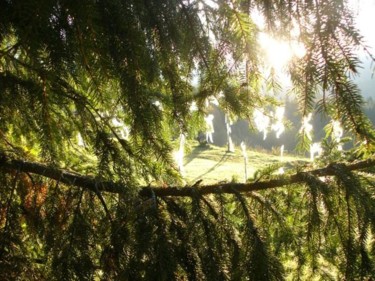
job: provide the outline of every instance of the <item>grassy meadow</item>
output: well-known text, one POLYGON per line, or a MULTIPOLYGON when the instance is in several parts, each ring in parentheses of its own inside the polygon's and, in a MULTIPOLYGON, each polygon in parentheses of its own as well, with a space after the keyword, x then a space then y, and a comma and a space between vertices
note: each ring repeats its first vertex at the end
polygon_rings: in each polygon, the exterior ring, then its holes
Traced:
MULTIPOLYGON (((184 178, 188 184, 192 184, 199 180, 203 180, 201 184, 210 184, 225 181, 229 182, 230 181, 235 180, 239 182, 243 182, 245 173, 244 160, 241 149, 240 147, 236 147, 235 152, 227 152, 227 147, 220 147, 213 145, 200 145, 196 142, 191 144, 187 149, 184 161, 185 169, 185 174, 184 178)), ((286 168, 295 162, 309 161, 305 158, 286 153, 281 157, 279 151, 270 152, 264 151, 257 151, 249 149, 247 151, 247 170, 248 178, 251 178, 257 170, 266 168, 267 166, 285 163, 282 166, 286 168)))

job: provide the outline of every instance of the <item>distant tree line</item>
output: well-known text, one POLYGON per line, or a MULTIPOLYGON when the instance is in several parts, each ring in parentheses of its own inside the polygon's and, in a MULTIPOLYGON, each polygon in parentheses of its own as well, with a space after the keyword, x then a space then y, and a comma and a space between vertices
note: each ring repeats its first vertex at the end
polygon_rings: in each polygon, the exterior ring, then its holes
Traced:
MULTIPOLYGON (((266 140, 263 140, 263 133, 259 132, 256 128, 252 128, 250 123, 247 120, 241 119, 233 123, 232 128, 232 138, 237 147, 243 140, 250 148, 270 150, 284 145, 284 149, 288 152, 295 152, 298 142, 298 138, 297 136, 301 126, 302 117, 298 109, 298 102, 287 98, 285 102, 285 112, 286 128, 284 133, 277 139, 274 131, 269 130, 266 140)), ((225 123, 225 114, 218 107, 214 107, 212 114, 215 116, 214 121, 214 126, 215 130, 214 135, 214 144, 221 146, 226 145, 227 137, 225 123)), ((325 126, 330 122, 330 118, 326 115, 320 112, 316 112, 312 119, 313 131, 313 142, 317 142, 325 137, 325 126)), ((375 123, 375 102, 373 98, 369 96, 364 105, 364 111, 374 125, 375 123)), ((343 148, 348 148, 353 145, 349 142, 343 148)))

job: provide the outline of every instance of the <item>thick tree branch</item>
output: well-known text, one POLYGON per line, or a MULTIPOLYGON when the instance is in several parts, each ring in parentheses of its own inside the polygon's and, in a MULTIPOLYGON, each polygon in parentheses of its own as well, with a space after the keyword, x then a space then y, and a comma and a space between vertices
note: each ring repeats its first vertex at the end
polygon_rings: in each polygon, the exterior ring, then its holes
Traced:
MULTIPOLYGON (((198 194, 202 195, 209 194, 247 192, 256 191, 280 187, 292 184, 303 182, 307 173, 317 176, 331 176, 335 174, 335 165, 344 165, 344 164, 331 164, 324 168, 301 172, 291 175, 265 181, 261 181, 249 183, 233 183, 215 184, 202 186, 182 187, 169 187, 165 188, 159 187, 142 187, 139 193, 142 196, 150 196, 155 195, 161 197, 171 196, 188 197, 198 194)), ((4 154, 0 154, 0 168, 10 171, 17 171, 36 174, 42 176, 70 185, 87 189, 96 193, 99 191, 103 192, 122 193, 127 188, 124 184, 108 181, 101 181, 89 176, 86 176, 34 162, 30 162, 21 160, 11 159, 4 154)), ((363 169, 371 167, 375 167, 375 157, 365 160, 350 164, 346 164, 346 168, 351 171, 363 169)))
POLYGON ((0 154, 0 167, 13 171, 17 171, 34 174, 46 177, 50 179, 56 180, 62 183, 88 189, 96 193, 99 191, 105 191, 115 193, 121 193, 126 187, 122 184, 117 183, 113 182, 107 182, 101 181, 89 176, 82 175, 72 172, 38 163, 8 158, 5 154, 0 154))

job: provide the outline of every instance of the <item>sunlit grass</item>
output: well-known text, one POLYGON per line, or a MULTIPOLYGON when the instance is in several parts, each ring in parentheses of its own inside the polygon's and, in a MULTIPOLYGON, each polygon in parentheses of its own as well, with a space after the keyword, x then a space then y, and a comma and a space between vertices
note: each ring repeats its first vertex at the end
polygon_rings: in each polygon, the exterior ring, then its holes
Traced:
MULTIPOLYGON (((245 170, 244 165, 244 159, 240 148, 238 146, 235 152, 227 152, 226 147, 220 147, 212 145, 202 146, 194 142, 191 147, 190 151, 185 158, 185 179, 188 183, 193 184, 199 180, 203 180, 202 184, 211 184, 224 181, 231 182, 233 179, 243 183, 245 170)), ((252 177, 255 171, 265 168, 270 165, 277 164, 282 162, 287 164, 298 161, 305 161, 308 159, 288 154, 284 154, 282 158, 278 155, 275 154, 255 151, 250 148, 247 154, 248 157, 247 168, 248 177, 252 177)))

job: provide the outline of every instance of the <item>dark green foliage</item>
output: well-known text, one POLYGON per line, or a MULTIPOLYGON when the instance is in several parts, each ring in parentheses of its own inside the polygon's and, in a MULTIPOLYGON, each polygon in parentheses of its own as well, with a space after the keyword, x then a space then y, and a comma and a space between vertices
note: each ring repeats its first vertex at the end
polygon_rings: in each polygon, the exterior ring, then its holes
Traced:
POLYGON ((57 280, 123 279, 128 280, 181 280, 283 280, 286 274, 294 278, 305 278, 315 276, 352 279, 369 277, 374 274, 373 261, 373 243, 371 237, 375 222, 374 180, 362 174, 353 173, 343 165, 333 164, 331 168, 335 175, 322 180, 308 173, 301 174, 308 187, 299 185, 291 186, 289 190, 269 190, 244 196, 236 192, 232 195, 219 194, 201 197, 198 192, 191 199, 160 198, 153 196, 149 198, 139 198, 136 194, 126 193, 115 196, 109 194, 104 197, 111 215, 109 219, 98 197, 93 193, 72 189, 58 185, 44 185, 35 177, 19 174, 2 179, 2 183, 7 185, 11 190, 3 190, 1 206, 7 206, 6 218, 2 217, 2 249, 1 262, 8 278, 21 271, 35 281, 46 278, 57 280), (289 263, 294 260, 298 263, 284 269, 283 263, 289 263))

